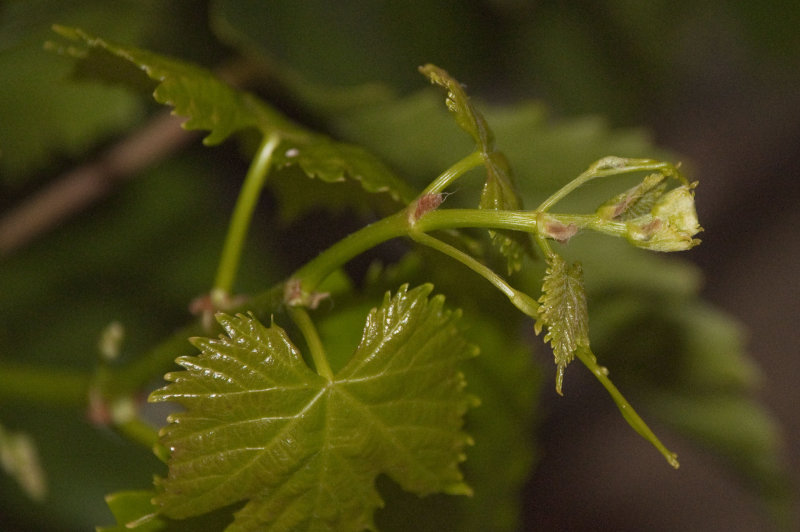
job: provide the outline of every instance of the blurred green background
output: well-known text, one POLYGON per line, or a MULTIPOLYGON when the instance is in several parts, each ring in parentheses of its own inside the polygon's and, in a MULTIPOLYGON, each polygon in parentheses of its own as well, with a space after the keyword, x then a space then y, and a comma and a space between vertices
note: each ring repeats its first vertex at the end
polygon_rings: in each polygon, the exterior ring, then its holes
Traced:
MULTIPOLYGON (((151 101, 123 88, 69 82, 70 61, 42 50, 53 23, 79 26, 103 36, 218 68, 241 54, 268 60, 279 83, 260 85, 262 93, 298 119, 325 127, 325 108, 354 102, 325 102, 311 94, 293 98, 289 87, 347 86, 378 82, 405 96, 425 87, 415 67, 428 61, 441 65, 466 84, 472 96, 495 106, 540 99, 550 110, 547 122, 588 115, 586 128, 615 128, 615 135, 647 139, 679 157, 691 178, 700 181, 697 196, 703 244, 683 257, 697 264, 704 273, 703 295, 741 321, 749 353, 764 373, 759 397, 775 415, 786 444, 786 469, 793 480, 800 480, 800 440, 798 331, 790 321, 800 308, 798 213, 800 162, 800 5, 791 1, 727 2, 611 0, 592 2, 497 0, 405 2, 242 1, 33 1, 0 2, 0 218, 63 173, 92 159, 161 110, 151 101)), ((186 304, 211 282, 228 215, 247 164, 233 142, 208 151, 195 141, 40 237, 0 256, 0 358, 89 370, 97 361, 96 337, 111 318, 124 322, 128 331, 124 354, 133 356, 187 320, 186 304)), ((683 466, 674 473, 619 420, 619 413, 588 376, 574 370, 564 399, 553 395, 548 384, 540 394, 545 420, 538 429, 540 461, 524 495, 525 530, 765 530, 770 526, 758 499, 758 487, 745 489, 713 454, 671 434, 683 466)), ((110 432, 97 431, 67 404, 62 412, 12 402, 0 405, 0 421, 6 428, 31 431, 40 446, 57 500, 48 500, 44 508, 29 504, 8 479, 0 479, 0 530, 40 530, 55 526, 47 515, 60 515, 60 530, 78 530, 110 520, 101 498, 110 490, 147 486, 158 461, 110 432)), ((238 284, 242 292, 267 287, 326 243, 288 229, 281 240, 264 240, 254 230, 238 284), (301 239, 301 251, 286 252, 301 239)), ((257 228, 280 222, 267 197, 255 222, 257 228)))

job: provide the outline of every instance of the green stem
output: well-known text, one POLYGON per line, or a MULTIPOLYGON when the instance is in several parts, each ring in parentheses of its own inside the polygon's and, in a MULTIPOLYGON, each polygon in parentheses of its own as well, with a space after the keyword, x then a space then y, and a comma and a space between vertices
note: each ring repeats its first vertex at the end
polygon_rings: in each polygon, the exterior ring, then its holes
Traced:
POLYGON ((447 169, 428 185, 421 195, 438 193, 444 190, 451 184, 468 171, 484 163, 484 158, 482 153, 475 151, 459 161, 447 169))
POLYGON ((489 229, 505 229, 533 233, 537 231, 537 213, 533 211, 500 210, 486 209, 443 209, 429 212, 415 222, 414 227, 417 231, 427 232, 440 229, 448 229, 472 227, 477 227, 489 229))
POLYGON ((536 210, 540 212, 546 212, 559 201, 573 191, 589 181, 598 178, 640 171, 660 171, 666 175, 673 175, 678 178, 679 174, 674 166, 668 163, 647 159, 626 159, 614 157, 607 157, 599 161, 548 198, 536 210))
POLYGON ((243 244, 249 228, 254 210, 270 168, 273 154, 280 141, 279 135, 273 134, 264 138, 248 171, 233 213, 226 237, 212 292, 212 299, 223 299, 231 292, 238 269, 242 252, 243 244))
POLYGON ((87 402, 87 394, 92 378, 92 374, 58 369, 51 367, 28 367, 19 365, 4 364, 0 366, 0 400, 13 400, 28 403, 41 403, 54 406, 65 407, 85 406, 87 402))
POLYGON ((534 239, 536 243, 544 255, 548 260, 552 259, 555 254, 547 239, 540 234, 536 234, 534 239))
POLYGON ((538 314, 539 304, 530 296, 511 287, 506 281, 490 268, 481 263, 471 256, 444 242, 422 232, 412 231, 408 234, 414 241, 432 248, 460 262, 483 277, 499 290, 522 312, 532 318, 536 318, 538 314))
POLYGON ((298 306, 288 306, 288 311, 294 323, 298 326, 306 341, 316 369, 319 375, 325 378, 329 381, 333 381, 334 375, 327 358, 323 344, 315 327, 308 313, 304 307, 298 306))
POLYGON ((352 233, 320 254, 293 274, 291 280, 300 281, 303 292, 311 293, 331 273, 353 258, 387 240, 403 236, 408 236, 412 230, 418 232, 427 232, 440 229, 475 227, 535 232, 537 225, 535 212, 523 211, 504 211, 484 209, 444 209, 429 212, 414 222, 410 221, 407 210, 402 211, 352 233))
POLYGON ((365 227, 349 235, 324 251, 295 272, 291 277, 292 281, 300 281, 303 292, 312 293, 327 276, 353 258, 387 240, 404 235, 407 231, 408 224, 405 210, 397 213, 365 227))
POLYGON ((555 214, 547 213, 542 216, 556 221, 563 225, 574 225, 581 229, 590 229, 608 235, 619 237, 624 237, 627 233, 627 224, 623 222, 605 219, 593 214, 588 215, 574 214, 555 214))
POLYGON ((610 380, 607 375, 607 370, 597 364, 596 358, 589 348, 580 346, 576 351, 576 355, 580 360, 595 376, 609 393, 620 411, 623 417, 635 431, 647 440, 658 449, 672 467, 677 469, 679 465, 676 454, 668 450, 657 437, 610 380))

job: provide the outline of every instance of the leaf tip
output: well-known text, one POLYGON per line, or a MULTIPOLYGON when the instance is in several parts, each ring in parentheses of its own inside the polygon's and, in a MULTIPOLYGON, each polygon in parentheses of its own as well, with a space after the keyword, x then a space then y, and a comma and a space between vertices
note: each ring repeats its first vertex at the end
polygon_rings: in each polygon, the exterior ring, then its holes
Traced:
POLYGON ((564 396, 562 389, 563 385, 563 381, 565 373, 566 363, 560 363, 557 367, 557 371, 555 387, 556 393, 560 396, 564 396))
POLYGON ((474 492, 472 488, 467 484, 463 482, 458 482, 447 487, 442 491, 449 495, 458 495, 471 497, 474 496, 474 492))

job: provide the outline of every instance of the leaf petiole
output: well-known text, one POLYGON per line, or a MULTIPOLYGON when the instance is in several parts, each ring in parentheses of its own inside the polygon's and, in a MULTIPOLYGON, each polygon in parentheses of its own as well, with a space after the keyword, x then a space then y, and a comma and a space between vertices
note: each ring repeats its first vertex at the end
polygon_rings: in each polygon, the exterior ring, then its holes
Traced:
POLYGON ((248 171, 242 188, 233 212, 223 248, 213 288, 211 293, 212 301, 219 306, 231 292, 238 269, 242 252, 243 244, 247 234, 254 210, 269 171, 272 161, 272 156, 280 141, 279 134, 273 133, 264 138, 248 171))
POLYGON ((607 375, 607 369, 597 364, 596 357, 587 346, 579 346, 574 353, 577 357, 597 378, 611 396, 624 418, 633 429, 658 449, 672 467, 679 468, 679 463, 677 459, 677 454, 668 450, 610 380, 607 375))
POLYGON ((540 305, 532 298, 526 294, 511 287, 506 281, 490 268, 481 263, 471 256, 448 244, 427 234, 412 230, 408 235, 416 242, 436 250, 460 262, 470 269, 483 277, 510 299, 512 304, 529 317, 536 318, 540 305))
POLYGON ((648 159, 633 159, 610 156, 601 159, 594 163, 589 168, 545 200, 536 210, 540 212, 546 212, 554 205, 576 189, 593 179, 641 171, 654 171, 659 172, 666 176, 670 176, 680 180, 685 181, 676 167, 669 163, 648 159))
POLYGON ((323 344, 317 330, 312 321, 305 307, 287 305, 289 315, 300 330, 307 343, 315 367, 318 374, 329 381, 334 381, 334 375, 329 363, 327 357, 323 344))
POLYGON ((478 151, 474 151, 448 168, 428 185, 420 195, 440 193, 464 174, 470 170, 484 163, 484 155, 478 151))

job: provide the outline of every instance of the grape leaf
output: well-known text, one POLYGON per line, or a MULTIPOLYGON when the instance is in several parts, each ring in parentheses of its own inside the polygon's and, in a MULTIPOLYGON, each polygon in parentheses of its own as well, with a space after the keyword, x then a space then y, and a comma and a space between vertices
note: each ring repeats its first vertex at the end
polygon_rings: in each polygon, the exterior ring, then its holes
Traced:
POLYGON ((444 297, 428 298, 433 286, 426 285, 410 290, 403 285, 394 297, 387 294, 381 307, 371 310, 360 344, 349 362, 329 381, 311 371, 283 330, 279 326, 265 327, 252 317, 217 315, 226 335, 216 339, 194 339, 202 354, 177 360, 187 371, 168 374, 169 385, 152 393, 150 401, 176 401, 187 409, 172 415, 161 440, 171 451, 168 478, 158 480, 159 494, 155 500, 165 515, 182 519, 245 500, 228 530, 285 530, 294 528, 352 530, 374 528, 372 513, 383 504, 373 482, 383 472, 407 490, 422 495, 439 492, 458 494, 470 493, 458 468, 470 438, 461 431, 463 416, 475 400, 464 391, 464 378, 457 368, 460 361, 478 354, 461 336, 457 324, 459 313, 443 309, 444 297))
POLYGON ((577 263, 570 265, 559 255, 553 254, 548 257, 548 265, 542 288, 542 295, 539 300, 541 304, 535 326, 536 335, 540 333, 543 327, 548 328, 544 340, 551 343, 557 367, 556 390, 561 395, 565 367, 573 360, 577 347, 589 345, 588 332, 588 313, 581 266, 577 263))
POLYGON ((650 213, 657 200, 662 196, 666 188, 666 183, 663 183, 666 175, 659 173, 655 173, 647 176, 637 185, 603 203, 596 211, 597 215, 605 219, 615 219, 621 221, 627 221, 650 213))
MULTIPOLYGON (((530 341, 519 333, 527 320, 488 283, 475 282, 475 274, 449 258, 426 248, 418 248, 404 256, 402 260, 385 267, 373 266, 365 283, 368 292, 360 296, 372 301, 386 290, 403 282, 432 282, 439 292, 447 294, 449 303, 463 309, 462 321, 468 339, 493 356, 481 356, 465 361, 462 367, 471 391, 481 399, 480 407, 467 412, 466 428, 476 442, 469 450, 469 458, 463 465, 464 473, 475 493, 469 498, 438 495, 422 498, 403 491, 387 482, 380 486, 388 505, 376 514, 376 523, 381 531, 438 532, 444 530, 456 530, 460 532, 508 532, 524 529, 519 514, 520 495, 537 455, 533 438, 534 412, 542 381, 542 370, 530 355, 530 341)), ((336 297, 336 313, 347 312, 347 301, 336 297)))
MULTIPOLYGON (((484 155, 484 162, 487 172, 487 177, 478 207, 488 209, 517 210, 522 208, 522 201, 516 189, 508 162, 501 152, 495 151, 494 144, 494 134, 480 111, 474 107, 460 83, 449 75, 446 71, 434 65, 428 64, 420 68, 420 72, 427 76, 431 82, 447 89, 446 106, 454 114, 457 124, 472 137, 478 150, 484 155)), ((526 235, 508 231, 493 231, 488 231, 495 246, 506 259, 509 273, 520 270, 524 253, 530 250, 530 240, 526 235)))
POLYGON ((153 84, 142 78, 141 73, 127 67, 136 66, 155 82, 154 99, 160 103, 174 107, 174 114, 187 117, 183 127, 189 130, 205 130, 210 131, 203 141, 207 145, 217 145, 236 132, 255 128, 265 136, 274 135, 282 140, 272 163, 278 167, 297 165, 309 176, 328 182, 341 181, 348 178, 358 181, 367 192, 386 192, 398 201, 409 202, 417 195, 412 188, 388 169, 379 159, 361 147, 338 142, 299 126, 250 93, 235 89, 204 68, 129 46, 115 44, 75 28, 56 26, 54 30, 64 37, 84 47, 55 47, 58 52, 79 57, 78 72, 85 76, 99 76, 107 80, 122 81, 137 86, 153 84))
POLYGON ((426 64, 419 69, 422 74, 429 78, 431 82, 442 87, 447 90, 446 106, 454 114, 457 124, 472 137, 481 153, 491 153, 494 149, 494 135, 483 116, 477 108, 473 106, 461 84, 446 71, 432 64, 426 64))

